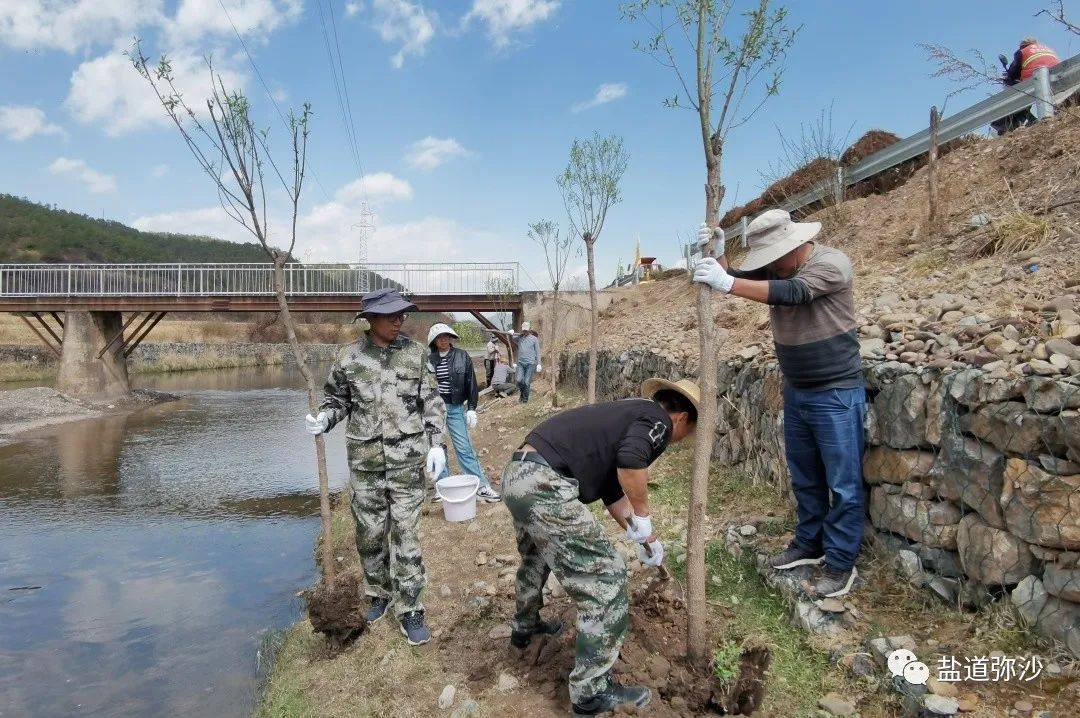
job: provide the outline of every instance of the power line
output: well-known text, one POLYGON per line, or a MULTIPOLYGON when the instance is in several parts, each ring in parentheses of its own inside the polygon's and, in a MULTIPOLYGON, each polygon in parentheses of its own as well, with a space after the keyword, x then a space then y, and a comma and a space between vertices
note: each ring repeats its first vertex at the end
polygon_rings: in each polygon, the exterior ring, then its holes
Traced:
MULTIPOLYGON (((289 123, 265 81, 246 44, 231 17, 225 5, 223 0, 218 0, 220 6, 243 49, 263 88, 273 105, 287 131, 292 131, 289 123)), ((322 183, 309 161, 308 168, 320 189, 328 201, 333 200, 322 183)))

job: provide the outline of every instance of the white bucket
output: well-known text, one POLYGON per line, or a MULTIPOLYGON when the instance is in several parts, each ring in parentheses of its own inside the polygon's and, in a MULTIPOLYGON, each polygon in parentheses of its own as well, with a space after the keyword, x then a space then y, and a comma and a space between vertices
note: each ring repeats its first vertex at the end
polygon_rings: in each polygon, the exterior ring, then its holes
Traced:
POLYGON ((435 487, 436 494, 441 498, 445 520, 452 522, 460 522, 474 519, 476 515, 476 497, 480 483, 479 477, 464 474, 448 476, 436 482, 435 487))

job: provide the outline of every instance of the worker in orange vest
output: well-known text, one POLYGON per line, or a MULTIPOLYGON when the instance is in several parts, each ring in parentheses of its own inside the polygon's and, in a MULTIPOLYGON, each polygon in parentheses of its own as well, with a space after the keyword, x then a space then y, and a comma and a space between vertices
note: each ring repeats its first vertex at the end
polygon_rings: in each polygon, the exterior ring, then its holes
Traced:
POLYGON ((1022 40, 1012 62, 1007 69, 1006 76, 1006 84, 1013 85, 1028 79, 1032 77, 1036 69, 1044 67, 1051 68, 1058 65, 1060 61, 1052 49, 1039 43, 1035 37, 1027 37, 1022 40))

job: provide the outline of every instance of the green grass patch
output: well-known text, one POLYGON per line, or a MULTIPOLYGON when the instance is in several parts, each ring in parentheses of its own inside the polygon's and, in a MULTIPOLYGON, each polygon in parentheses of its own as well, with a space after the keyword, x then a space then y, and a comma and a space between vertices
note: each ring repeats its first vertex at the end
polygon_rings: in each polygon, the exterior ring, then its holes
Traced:
POLYGON ((815 716, 817 699, 844 678, 829 665, 827 655, 813 648, 802 631, 790 625, 790 610, 782 597, 762 582, 749 558, 736 558, 726 552, 719 543, 710 543, 706 549, 707 593, 710 601, 721 610, 724 620, 718 621, 720 650, 749 643, 768 645, 773 656, 765 707, 774 715, 795 716, 815 716))

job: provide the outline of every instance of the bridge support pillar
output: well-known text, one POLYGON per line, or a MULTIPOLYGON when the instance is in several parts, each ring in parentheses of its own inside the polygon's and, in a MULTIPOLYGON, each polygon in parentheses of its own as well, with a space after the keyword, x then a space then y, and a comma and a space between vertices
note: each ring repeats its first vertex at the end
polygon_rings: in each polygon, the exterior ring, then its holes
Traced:
POLYGON ((66 312, 61 360, 57 383, 58 390, 66 394, 107 399, 121 399, 131 395, 122 341, 109 343, 123 328, 121 311, 96 311, 91 312, 66 312), (107 351, 100 350, 109 344, 107 351))

